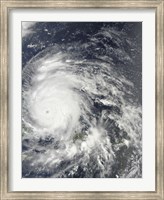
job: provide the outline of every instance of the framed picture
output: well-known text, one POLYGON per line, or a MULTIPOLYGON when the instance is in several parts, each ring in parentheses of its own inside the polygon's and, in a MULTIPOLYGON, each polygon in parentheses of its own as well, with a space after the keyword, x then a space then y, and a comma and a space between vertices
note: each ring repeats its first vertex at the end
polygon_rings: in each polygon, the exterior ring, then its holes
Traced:
POLYGON ((36 1, 9 1, 1 0, 1 7, 1 154, 1 199, 120 199, 164 199, 164 136, 163 123, 164 117, 163 90, 164 31, 164 2, 159 0, 129 1, 36 1))

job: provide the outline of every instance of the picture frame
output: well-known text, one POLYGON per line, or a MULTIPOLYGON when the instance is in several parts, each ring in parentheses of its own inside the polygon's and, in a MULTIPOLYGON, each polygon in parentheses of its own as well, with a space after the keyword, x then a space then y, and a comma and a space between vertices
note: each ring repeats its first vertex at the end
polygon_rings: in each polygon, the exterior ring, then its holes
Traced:
POLYGON ((65 1, 33 1, 35 0, 27 1, 12 0, 14 1, 1 0, 1 75, 0 73, 1 80, 0 100, 1 104, 1 141, 0 139, 1 147, 1 199, 71 199, 144 199, 153 199, 160 200, 164 199, 164 102, 163 104, 164 90, 163 86, 164 80, 164 69, 163 71, 164 63, 164 0, 158 0, 150 1, 152 0, 136 1, 131 0, 113 1, 65 1), (135 191, 127 192, 123 191, 115 192, 103 191, 85 192, 57 192, 59 191, 49 192, 44 191, 40 192, 29 192, 25 191, 21 192, 9 192, 9 159, 10 155, 9 128, 9 100, 10 96, 9 89, 9 60, 10 56, 9 51, 9 12, 13 9, 17 9, 21 8, 39 8, 43 9, 48 8, 60 8, 64 9, 73 8, 77 9, 82 8, 92 8, 97 9, 101 8, 132 9, 148 9, 152 8, 156 10, 156 52, 155 81, 156 109, 155 107, 156 115, 155 113, 156 120, 155 124, 156 128, 155 134, 156 140, 155 142, 156 148, 155 156, 156 160, 156 190, 152 192, 148 191, 141 192, 135 191))

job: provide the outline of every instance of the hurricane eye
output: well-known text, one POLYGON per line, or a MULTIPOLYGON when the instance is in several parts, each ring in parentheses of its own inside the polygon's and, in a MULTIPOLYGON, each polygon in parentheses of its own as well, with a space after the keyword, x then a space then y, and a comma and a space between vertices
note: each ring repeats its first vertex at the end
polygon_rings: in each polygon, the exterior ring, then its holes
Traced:
POLYGON ((30 22, 22 22, 22 31, 26 31, 26 36, 22 35, 22 61, 21 100, 21 120, 22 122, 20 131, 22 140, 22 178, 50 178, 55 179, 62 178, 113 178, 142 178, 142 64, 142 22, 98 22, 94 21, 90 22, 76 22, 76 20, 71 22, 36 22, 32 27, 30 22))

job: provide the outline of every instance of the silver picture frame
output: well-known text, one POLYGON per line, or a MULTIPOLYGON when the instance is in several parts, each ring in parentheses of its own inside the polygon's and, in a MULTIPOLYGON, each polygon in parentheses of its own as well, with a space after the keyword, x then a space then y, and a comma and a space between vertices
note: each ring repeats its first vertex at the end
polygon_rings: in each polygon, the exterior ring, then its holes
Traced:
POLYGON ((67 199, 93 199, 93 200, 97 199, 101 200, 106 199, 117 200, 115 199, 144 200, 149 199, 160 200, 164 200, 164 1, 162 0, 107 0, 103 1, 99 0, 95 1, 75 0, 76 1, 64 0, 37 0, 39 1, 31 0, 1 0, 0 4, 1 6, 1 54, 0 77, 1 81, 0 90, 0 104, 1 108, 0 111, 1 115, 0 120, 0 126, 1 132, 0 137, 1 159, 0 157, 1 199, 5 200, 10 199, 55 199, 59 200, 60 199, 66 200, 67 199), (130 9, 148 9, 152 8, 155 9, 156 15, 156 28, 156 45, 155 50, 156 54, 155 79, 155 95, 156 99, 155 112, 156 110, 155 119, 155 135, 156 141, 154 141, 156 146, 155 158, 156 162, 155 164, 156 186, 155 191, 133 192, 124 192, 120 190, 119 192, 108 192, 110 191, 102 192, 98 191, 88 192, 60 192, 56 191, 52 192, 36 192, 34 191, 30 192, 26 191, 22 192, 10 192, 8 187, 9 185, 9 177, 8 173, 9 167, 9 150, 10 146, 9 139, 9 100, 10 96, 9 91, 9 56, 10 58, 9 49, 9 14, 11 9, 19 9, 21 8, 39 8, 43 9, 52 8, 61 8, 65 9, 70 8, 77 8, 75 9, 84 8, 93 8, 97 9, 101 8, 130 9))

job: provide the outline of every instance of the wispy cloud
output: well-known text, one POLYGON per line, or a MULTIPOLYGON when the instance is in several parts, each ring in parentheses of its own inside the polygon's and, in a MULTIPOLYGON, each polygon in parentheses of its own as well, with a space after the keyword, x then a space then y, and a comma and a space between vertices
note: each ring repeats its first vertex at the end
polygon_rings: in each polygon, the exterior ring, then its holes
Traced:
POLYGON ((34 32, 32 28, 36 22, 22 22, 22 37, 24 37, 28 35, 29 34, 34 32))

